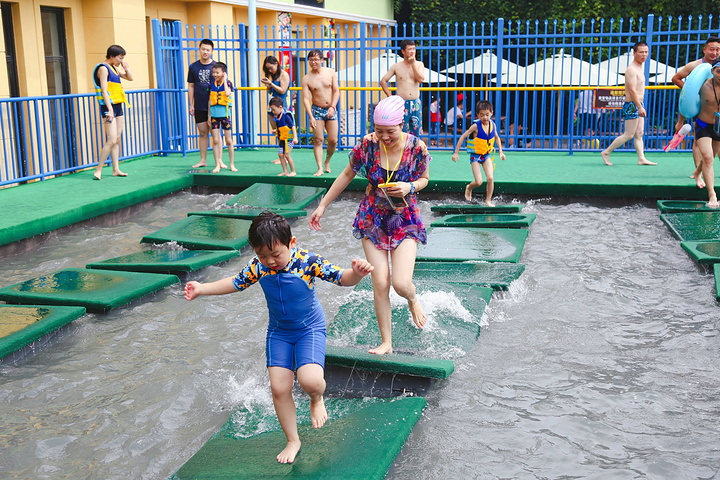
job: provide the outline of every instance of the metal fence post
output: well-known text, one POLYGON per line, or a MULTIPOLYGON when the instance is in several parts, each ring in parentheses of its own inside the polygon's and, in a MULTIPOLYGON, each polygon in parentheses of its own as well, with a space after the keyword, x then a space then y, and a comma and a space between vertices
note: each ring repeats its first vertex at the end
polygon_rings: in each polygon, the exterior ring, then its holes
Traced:
MULTIPOLYGON (((502 86, 502 62, 504 55, 504 18, 498 18, 497 23, 497 44, 496 48, 497 64, 497 80, 496 85, 502 86)), ((494 107, 495 111, 494 113, 496 121, 500 120, 502 116, 502 100, 501 102, 502 94, 498 89, 495 93, 495 98, 494 107)))

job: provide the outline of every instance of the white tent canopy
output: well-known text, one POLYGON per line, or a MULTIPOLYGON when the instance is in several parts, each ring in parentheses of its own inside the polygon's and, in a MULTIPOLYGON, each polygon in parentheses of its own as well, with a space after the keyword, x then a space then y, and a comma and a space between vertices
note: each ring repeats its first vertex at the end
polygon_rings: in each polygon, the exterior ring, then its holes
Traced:
MULTIPOLYGON (((392 65, 404 61, 402 57, 390 52, 384 53, 365 62, 366 83, 379 83, 382 78, 392 65)), ((338 80, 341 82, 355 82, 359 83, 361 79, 361 64, 344 69, 338 72, 338 80)), ((445 82, 455 83, 454 79, 431 70, 425 67, 425 78, 423 83, 447 83, 445 82)))
MULTIPOLYGON (((652 77, 647 80, 651 83, 670 83, 672 78, 676 74, 677 69, 651 59, 648 59, 645 64, 649 67, 649 72, 652 77)), ((601 68, 617 71, 620 74, 624 75, 628 67, 634 60, 633 52, 628 52, 596 64, 601 68)))
MULTIPOLYGON (((603 68, 578 59, 568 54, 564 54, 561 49, 560 53, 539 61, 524 68, 502 74, 499 78, 501 84, 510 85, 581 86, 595 86, 618 85, 624 84, 624 77, 615 71, 603 68)), ((499 77, 495 77, 491 81, 497 83, 499 77)))
MULTIPOLYGON (((489 50, 486 50, 484 53, 470 60, 441 71, 441 73, 462 74, 471 74, 498 75, 497 69, 498 57, 489 50)), ((505 73, 521 67, 507 60, 501 59, 501 73, 505 73)))

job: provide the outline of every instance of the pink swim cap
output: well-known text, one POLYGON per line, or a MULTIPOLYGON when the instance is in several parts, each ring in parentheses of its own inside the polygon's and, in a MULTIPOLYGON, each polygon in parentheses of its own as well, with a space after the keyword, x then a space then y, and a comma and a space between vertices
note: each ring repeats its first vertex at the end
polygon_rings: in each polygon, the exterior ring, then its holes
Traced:
POLYGON ((376 125, 387 126, 392 126, 402 124, 404 116, 404 107, 405 103, 404 99, 397 95, 394 95, 383 99, 376 105, 373 116, 373 120, 376 125))

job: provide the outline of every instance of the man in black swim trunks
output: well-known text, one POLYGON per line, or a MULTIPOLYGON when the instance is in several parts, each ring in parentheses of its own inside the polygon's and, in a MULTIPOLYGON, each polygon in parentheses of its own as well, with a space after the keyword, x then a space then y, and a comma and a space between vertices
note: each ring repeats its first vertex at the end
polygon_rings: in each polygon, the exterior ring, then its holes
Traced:
POLYGON ((720 207, 714 187, 714 171, 713 164, 714 158, 720 150, 720 59, 714 62, 712 68, 712 77, 705 81, 700 90, 700 111, 696 118, 695 141, 702 156, 702 163, 694 173, 697 180, 701 169, 709 195, 708 207, 716 208, 720 207))

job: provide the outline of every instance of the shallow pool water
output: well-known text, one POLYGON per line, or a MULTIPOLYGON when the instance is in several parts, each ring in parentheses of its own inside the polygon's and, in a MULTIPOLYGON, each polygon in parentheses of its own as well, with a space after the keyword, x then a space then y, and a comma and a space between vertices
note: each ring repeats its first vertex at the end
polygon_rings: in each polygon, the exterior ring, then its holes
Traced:
MULTIPOLYGON (((720 467, 720 434, 718 430, 720 367, 718 313, 712 278, 691 261, 648 203, 625 206, 542 199, 527 201, 524 212, 537 214, 521 259, 527 270, 506 292, 496 293, 486 312, 480 338, 469 353, 456 361, 456 372, 428 395, 429 405, 390 472, 389 479, 514 478, 713 478, 720 467)), ((69 325, 47 346, 13 365, 0 365, 0 478, 54 478, 153 479, 170 477, 227 419, 237 405, 273 415, 264 357, 264 338, 267 314, 261 289, 185 302, 180 284, 104 315, 89 314, 69 325)), ((33 251, 4 258, 0 270, 3 286, 51 272, 150 248, 139 244, 140 238, 185 217, 186 212, 217 208, 232 195, 182 193, 162 199, 116 226, 81 226, 53 234, 33 251)), ((304 217, 292 224, 299 243, 342 265, 363 254, 360 243, 349 234, 359 197, 353 194, 332 204, 323 220, 322 232, 311 232, 304 217)), ((237 259, 183 276, 182 280, 210 281, 234 274, 250 258, 249 251, 237 259)), ((318 292, 328 318, 332 318, 351 290, 318 281, 318 292)), ((430 202, 420 202, 427 224, 431 222, 430 202)))

